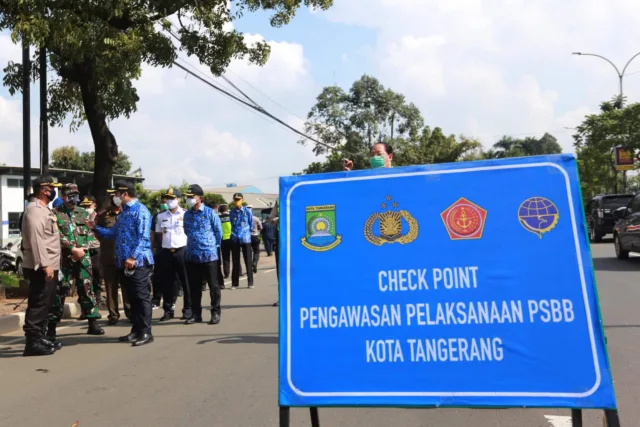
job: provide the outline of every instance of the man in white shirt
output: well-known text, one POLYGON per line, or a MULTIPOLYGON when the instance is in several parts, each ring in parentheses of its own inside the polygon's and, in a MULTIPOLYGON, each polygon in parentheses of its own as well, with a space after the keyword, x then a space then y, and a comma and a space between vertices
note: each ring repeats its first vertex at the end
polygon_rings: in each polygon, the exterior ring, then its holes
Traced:
POLYGON ((184 214, 186 210, 180 207, 181 194, 179 190, 171 188, 161 197, 167 200, 168 210, 158 214, 156 224, 155 233, 162 233, 162 238, 160 254, 160 262, 156 262, 156 268, 161 284, 164 314, 159 321, 167 321, 174 318, 174 308, 178 293, 178 288, 175 281, 176 275, 183 285, 184 292, 183 299, 183 318, 191 318, 191 299, 185 265, 184 255, 187 242, 187 236, 184 231, 184 214))

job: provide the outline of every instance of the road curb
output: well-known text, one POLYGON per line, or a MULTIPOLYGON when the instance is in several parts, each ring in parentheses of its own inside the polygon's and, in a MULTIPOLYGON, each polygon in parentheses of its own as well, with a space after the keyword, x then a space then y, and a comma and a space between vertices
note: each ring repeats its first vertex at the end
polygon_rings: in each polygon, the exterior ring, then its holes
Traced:
POLYGON ((23 311, 18 313, 2 316, 0 318, 0 335, 8 334, 17 330, 21 329, 24 324, 25 313, 23 311))

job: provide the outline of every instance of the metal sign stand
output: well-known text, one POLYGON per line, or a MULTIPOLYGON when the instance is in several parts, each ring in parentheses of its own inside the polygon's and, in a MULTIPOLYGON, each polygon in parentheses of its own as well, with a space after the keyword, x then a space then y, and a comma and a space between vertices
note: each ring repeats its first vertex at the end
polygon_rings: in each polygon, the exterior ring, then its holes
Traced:
MULTIPOLYGON (((604 427, 621 427, 617 410, 604 410, 604 427)), ((279 406, 279 427, 290 427, 290 407, 286 406, 279 406)), ((582 409, 572 409, 571 412, 572 427, 583 427, 582 413, 582 409)), ((309 407, 310 412, 311 426, 314 427, 320 427, 318 408, 316 407, 309 407)))

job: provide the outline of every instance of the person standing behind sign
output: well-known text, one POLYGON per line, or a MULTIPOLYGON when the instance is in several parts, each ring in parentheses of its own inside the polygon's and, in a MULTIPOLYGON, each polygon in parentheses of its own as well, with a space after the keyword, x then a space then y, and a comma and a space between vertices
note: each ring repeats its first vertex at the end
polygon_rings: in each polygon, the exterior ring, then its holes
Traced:
MULTIPOLYGON (((279 252, 280 248, 279 239, 279 197, 275 203, 269 216, 267 222, 273 224, 276 230, 275 233, 275 241, 274 245, 276 268, 276 272, 278 284, 279 287, 279 252)), ((277 307, 280 303, 276 302, 272 306, 277 307)))
POLYGON ((44 333, 49 313, 53 306, 58 280, 61 253, 60 238, 55 215, 47 205, 56 198, 55 188, 61 185, 54 182, 52 177, 48 175, 36 177, 33 183, 33 190, 37 201, 28 204, 24 213, 22 227, 23 270, 25 277, 29 282, 29 289, 28 302, 23 329, 25 333, 26 343, 23 356, 32 356, 49 355, 54 353, 56 345, 45 338, 44 333))
POLYGON ((113 228, 106 228, 95 225, 95 230, 100 236, 116 240, 116 264, 120 271, 121 282, 127 289, 131 302, 133 325, 130 334, 120 337, 118 341, 132 343, 133 347, 144 345, 154 341, 151 329, 152 311, 149 279, 154 263, 150 242, 151 222, 151 215, 147 208, 136 199, 136 192, 132 183, 125 181, 116 181, 114 189, 109 191, 114 194, 113 199, 116 206, 124 205, 121 213, 113 228))
POLYGON ((159 321, 167 321, 174 318, 174 308, 178 293, 178 285, 175 279, 177 275, 184 289, 183 318, 188 319, 192 317, 189 287, 185 265, 185 250, 187 243, 187 236, 184 231, 184 215, 186 210, 179 206, 181 195, 180 190, 171 188, 163 196, 169 210, 158 214, 155 232, 162 236, 160 243, 161 248, 157 252, 161 253, 162 263, 158 265, 157 274, 162 282, 161 283, 164 314, 159 321))
MULTIPOLYGON (((388 144, 383 142, 376 143, 371 149, 370 152, 369 162, 372 169, 387 168, 392 168, 393 150, 392 146, 388 144)), ((344 171, 351 171, 353 168, 353 161, 349 160, 344 160, 344 171)))
POLYGON ((232 285, 231 289, 237 289, 239 286, 240 270, 240 253, 242 252, 247 273, 248 285, 250 289, 254 287, 253 280, 252 255, 251 242, 251 231, 253 228, 253 214, 251 210, 243 206, 243 195, 240 193, 235 193, 233 197, 234 201, 234 207, 230 213, 230 218, 232 230, 231 235, 232 263, 232 285))
POLYGON ((211 319, 209 324, 219 324, 221 319, 221 310, 220 306, 221 294, 218 274, 219 268, 218 247, 222 237, 222 228, 219 216, 210 208, 204 205, 203 200, 204 192, 199 185, 195 184, 190 186, 186 194, 188 211, 184 215, 184 230, 187 236, 187 247, 185 256, 188 279, 191 292, 192 316, 186 320, 184 324, 202 323, 202 284, 205 280, 209 285, 211 304, 211 319))

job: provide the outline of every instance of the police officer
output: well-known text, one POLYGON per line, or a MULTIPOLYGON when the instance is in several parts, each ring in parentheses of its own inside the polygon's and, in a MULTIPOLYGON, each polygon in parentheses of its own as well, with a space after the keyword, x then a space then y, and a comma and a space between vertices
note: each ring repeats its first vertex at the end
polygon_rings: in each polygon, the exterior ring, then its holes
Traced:
MULTIPOLYGON (((99 306, 104 303, 102 296, 102 287, 103 275, 101 267, 101 242, 97 239, 93 239, 90 249, 94 290, 95 296, 99 306)), ((79 205, 81 207, 86 210, 88 219, 92 221, 95 221, 97 214, 96 210, 97 208, 97 203, 95 197, 91 196, 85 196, 79 205)), ((93 230, 89 232, 93 234, 93 230)))
POLYGON ((49 340, 54 341, 56 337, 56 326, 62 318, 64 310, 65 299, 71 287, 71 281, 75 284, 83 317, 88 320, 88 325, 87 335, 104 335, 104 330, 97 324, 97 320, 101 317, 93 286, 93 271, 91 255, 91 248, 96 246, 96 238, 85 222, 89 219, 86 210, 78 206, 80 199, 77 184, 65 184, 62 188, 62 194, 63 206, 54 209, 59 230, 62 253, 61 263, 62 281, 58 287, 53 309, 49 316, 47 335, 49 340))
POLYGON ((28 303, 23 330, 26 337, 26 343, 23 355, 27 356, 52 355, 61 344, 51 342, 45 338, 44 333, 49 313, 53 305, 58 279, 58 273, 60 266, 60 241, 55 214, 46 206, 56 198, 55 188, 61 185, 54 182, 52 177, 48 175, 36 177, 32 184, 34 195, 38 200, 28 204, 25 210, 22 223, 22 236, 23 266, 25 277, 29 282, 29 290, 28 303))
POLYGON ((176 275, 184 287, 183 316, 185 320, 192 317, 190 291, 185 265, 185 250, 187 243, 187 236, 184 231, 184 215, 186 210, 180 207, 181 194, 179 190, 171 188, 162 196, 166 203, 168 209, 157 216, 155 232, 161 234, 161 263, 156 263, 161 282, 164 314, 159 321, 166 321, 174 318, 174 308, 178 292, 178 287, 175 279, 176 275))
POLYGON ((235 193, 233 197, 234 201, 234 207, 230 213, 231 230, 232 270, 232 285, 231 289, 237 289, 239 286, 240 268, 240 253, 242 252, 247 273, 248 285, 250 289, 254 287, 253 278, 252 253, 251 242, 251 231, 253 228, 253 214, 251 210, 243 206, 243 195, 240 193, 235 193))
POLYGON ((211 304, 211 317, 210 324, 218 324, 220 320, 220 304, 221 294, 218 274, 219 264, 218 248, 222 235, 222 230, 220 218, 212 209, 204 205, 203 200, 204 192, 199 185, 195 184, 190 186, 186 194, 186 202, 189 209, 184 215, 184 230, 187 236, 187 247, 185 255, 188 278, 191 292, 192 312, 192 317, 188 318, 185 323, 190 324, 202 322, 202 282, 206 281, 209 285, 211 304))

